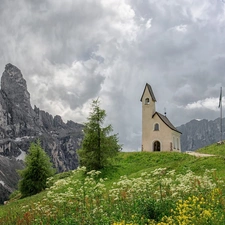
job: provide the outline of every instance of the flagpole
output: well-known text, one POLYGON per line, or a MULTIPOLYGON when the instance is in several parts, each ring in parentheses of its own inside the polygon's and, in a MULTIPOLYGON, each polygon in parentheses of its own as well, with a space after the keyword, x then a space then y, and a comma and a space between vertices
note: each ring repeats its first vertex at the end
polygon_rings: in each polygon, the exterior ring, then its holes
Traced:
POLYGON ((221 90, 220 94, 221 92, 220 106, 220 112, 221 126, 221 145, 222 143, 222 88, 221 86, 221 90))

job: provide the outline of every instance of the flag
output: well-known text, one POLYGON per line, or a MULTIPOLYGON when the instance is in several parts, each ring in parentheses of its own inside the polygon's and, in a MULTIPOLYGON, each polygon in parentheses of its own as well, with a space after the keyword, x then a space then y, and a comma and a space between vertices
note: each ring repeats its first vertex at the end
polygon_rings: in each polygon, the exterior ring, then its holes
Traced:
POLYGON ((219 101, 219 107, 218 105, 219 109, 221 107, 222 95, 222 87, 221 87, 219 101))

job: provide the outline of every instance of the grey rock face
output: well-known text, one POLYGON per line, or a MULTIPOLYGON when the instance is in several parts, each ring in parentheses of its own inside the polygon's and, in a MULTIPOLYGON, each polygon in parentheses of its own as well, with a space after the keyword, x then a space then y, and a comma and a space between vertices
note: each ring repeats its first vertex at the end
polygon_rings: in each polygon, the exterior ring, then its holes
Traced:
POLYGON ((30 95, 27 89, 26 81, 24 79, 20 70, 11 64, 7 64, 4 71, 1 79, 0 102, 0 183, 0 203, 6 200, 9 194, 15 189, 19 179, 19 177, 16 170, 24 167, 23 161, 28 150, 31 142, 40 139, 43 147, 50 157, 57 171, 60 172, 75 169, 78 167, 78 162, 77 149, 79 149, 83 137, 82 128, 83 130, 83 125, 69 121, 65 124, 59 115, 53 116, 35 106, 32 109, 30 102, 30 95))
MULTIPOLYGON (((200 120, 193 120, 185 124, 178 127, 177 128, 178 130, 182 132, 181 139, 181 145, 182 151, 191 151, 196 150, 203 147, 220 141, 221 139, 221 131, 220 126, 221 122, 220 118, 218 118, 212 121, 209 121, 205 119, 198 121, 200 120)), ((223 126, 222 130, 223 130, 222 138, 224 141, 225 137, 225 118, 223 118, 222 122, 223 126)))
POLYGON ((14 191, 16 186, 19 179, 19 176, 16 171, 17 169, 21 169, 25 166, 24 165, 22 160, 17 160, 17 159, 13 157, 9 158, 8 157, 0 156, 0 201, 1 205, 5 200, 7 200, 9 195, 14 191))
POLYGON ((27 89, 26 81, 23 78, 21 73, 19 69, 11 64, 7 64, 3 73, 1 80, 1 90, 12 103, 25 113, 30 114, 32 113, 32 109, 30 103, 30 95, 27 89))

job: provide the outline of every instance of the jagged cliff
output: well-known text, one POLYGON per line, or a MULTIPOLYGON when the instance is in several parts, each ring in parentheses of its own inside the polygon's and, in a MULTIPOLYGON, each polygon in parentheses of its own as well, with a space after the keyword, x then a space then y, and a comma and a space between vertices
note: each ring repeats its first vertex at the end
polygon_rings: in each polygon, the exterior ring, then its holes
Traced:
POLYGON ((66 171, 77 168, 78 162, 77 150, 80 146, 83 135, 82 133, 83 125, 69 121, 65 124, 59 115, 53 117, 53 116, 35 106, 33 109, 30 103, 30 95, 27 89, 26 81, 23 77, 21 72, 18 68, 11 64, 7 64, 1 78, 0 103, 0 203, 7 199, 8 195, 15 189, 19 178, 16 170, 24 167, 23 160, 28 150, 30 143, 38 138, 40 138, 43 147, 50 157, 54 165, 58 172, 66 171))
MULTIPOLYGON (((203 147, 220 141, 221 139, 221 122, 220 118, 216 118, 218 119, 208 121, 208 120, 205 119, 201 120, 193 120, 185 124, 178 127, 177 128, 178 130, 182 132, 181 139, 181 147, 182 151, 192 151, 203 147)), ((225 118, 223 118, 222 123, 223 125, 222 132, 223 130, 222 139, 225 140, 225 118)))

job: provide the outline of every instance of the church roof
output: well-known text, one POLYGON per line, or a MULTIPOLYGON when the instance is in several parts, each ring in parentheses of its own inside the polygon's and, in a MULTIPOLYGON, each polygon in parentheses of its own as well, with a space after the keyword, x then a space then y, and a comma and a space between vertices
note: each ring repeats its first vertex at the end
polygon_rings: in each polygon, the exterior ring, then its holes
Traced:
POLYGON ((173 126, 173 125, 166 116, 162 115, 161 113, 155 112, 152 117, 153 117, 157 114, 162 121, 170 128, 173 130, 182 134, 181 132, 176 129, 177 128, 173 126))
POLYGON ((148 90, 153 101, 156 101, 156 99, 154 95, 153 91, 151 87, 147 82, 142 95, 140 100, 141 102, 146 88, 146 86, 148 90))

